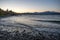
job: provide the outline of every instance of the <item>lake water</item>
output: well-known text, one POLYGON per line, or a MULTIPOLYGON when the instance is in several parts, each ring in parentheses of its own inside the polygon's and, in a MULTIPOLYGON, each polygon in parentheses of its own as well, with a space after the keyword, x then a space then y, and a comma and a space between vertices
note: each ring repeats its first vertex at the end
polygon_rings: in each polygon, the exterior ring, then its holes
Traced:
POLYGON ((17 16, 13 16, 2 18, 0 20, 0 30, 4 30, 9 31, 19 30, 20 32, 24 30, 28 31, 26 32, 34 30, 35 31, 42 31, 55 32, 59 32, 60 34, 60 15, 20 15, 22 16, 19 15, 17 16), (55 23, 55 21, 56 21, 56 22, 55 23))

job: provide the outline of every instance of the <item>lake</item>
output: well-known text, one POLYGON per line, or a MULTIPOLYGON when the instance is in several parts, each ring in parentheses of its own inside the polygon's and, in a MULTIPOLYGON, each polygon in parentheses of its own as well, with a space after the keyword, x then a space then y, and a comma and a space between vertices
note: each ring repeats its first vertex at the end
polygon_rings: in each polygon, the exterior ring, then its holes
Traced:
POLYGON ((26 32, 33 31, 45 31, 52 32, 56 32, 60 33, 60 15, 19 15, 17 16, 13 16, 2 18, 0 20, 0 30, 12 31, 19 30, 20 32, 24 30, 26 30, 26 32))

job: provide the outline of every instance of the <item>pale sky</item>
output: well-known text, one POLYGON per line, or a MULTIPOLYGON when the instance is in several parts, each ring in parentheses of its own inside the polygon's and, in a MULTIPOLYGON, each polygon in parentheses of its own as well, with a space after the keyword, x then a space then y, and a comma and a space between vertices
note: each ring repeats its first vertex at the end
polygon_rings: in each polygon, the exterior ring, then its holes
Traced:
POLYGON ((8 10, 13 10, 13 11, 22 13, 23 12, 38 12, 49 11, 53 11, 60 12, 60 0, 0 0, 0 8, 4 9, 2 10, 10 9, 8 10))

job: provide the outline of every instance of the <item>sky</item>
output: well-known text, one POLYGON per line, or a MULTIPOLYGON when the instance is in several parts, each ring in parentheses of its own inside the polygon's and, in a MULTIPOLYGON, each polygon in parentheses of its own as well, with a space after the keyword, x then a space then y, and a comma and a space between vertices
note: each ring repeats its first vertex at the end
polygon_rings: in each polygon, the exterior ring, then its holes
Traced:
POLYGON ((21 13, 24 12, 38 12, 49 11, 53 11, 60 12, 60 0, 0 0, 0 8, 4 9, 2 10, 7 10, 7 9, 17 12, 21 13))

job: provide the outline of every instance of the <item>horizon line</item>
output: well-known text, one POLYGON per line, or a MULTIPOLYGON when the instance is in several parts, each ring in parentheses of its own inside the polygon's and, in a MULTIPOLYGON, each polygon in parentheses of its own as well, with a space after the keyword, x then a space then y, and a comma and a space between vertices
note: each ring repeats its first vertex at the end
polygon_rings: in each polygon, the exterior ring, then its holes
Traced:
POLYGON ((8 11, 6 10, 18 13, 35 13, 46 12, 56 12, 60 13, 60 11, 48 11, 50 10, 46 11, 48 10, 44 11, 40 11, 28 12, 18 12, 14 11, 11 9, 12 10, 8 9, 5 9, 5 10, 1 8, 0 9, 2 9, 4 11, 8 11))

